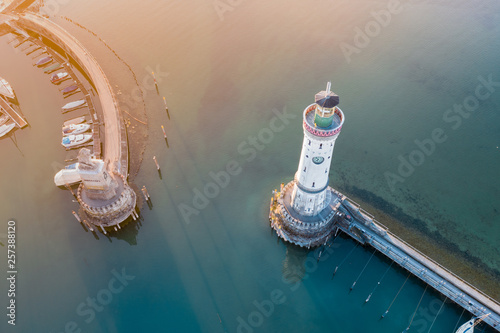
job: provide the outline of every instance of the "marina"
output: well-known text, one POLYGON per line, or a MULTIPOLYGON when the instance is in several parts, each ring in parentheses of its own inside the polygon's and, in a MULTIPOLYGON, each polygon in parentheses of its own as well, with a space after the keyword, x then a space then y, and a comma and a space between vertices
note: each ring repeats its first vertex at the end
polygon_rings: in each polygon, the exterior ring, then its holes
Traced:
POLYGON ((18 107, 13 107, 13 105, 6 99, 15 100, 15 95, 13 90, 9 83, 5 79, 0 78, 0 113, 4 114, 10 118, 18 128, 25 128, 28 124, 27 122, 18 110, 15 109, 18 107))
MULTIPOLYGON (((60 55, 46 47, 35 65, 44 68, 56 59, 57 62, 49 67, 48 73, 57 70, 62 63, 66 71, 50 75, 50 80, 54 85, 73 78, 73 83, 59 89, 65 98, 81 93, 86 99, 70 102, 62 107, 62 113, 73 111, 86 106, 93 124, 69 124, 63 128, 63 137, 61 143, 67 150, 84 149, 86 157, 78 163, 57 173, 53 180, 58 187, 68 178, 71 184, 80 181, 77 198, 81 206, 80 215, 87 217, 83 219, 97 226, 106 234, 105 228, 121 229, 119 225, 130 216, 136 221, 137 216, 135 212, 136 196, 127 183, 128 171, 128 146, 126 130, 113 92, 107 79, 97 62, 80 43, 63 29, 49 20, 33 13, 25 12, 11 17, 11 21, 5 21, 24 36, 28 33, 39 35, 40 39, 28 37, 22 41, 31 40, 32 44, 42 48, 42 39, 46 39, 57 45, 68 59, 63 59, 60 55), (97 114, 94 104, 87 88, 80 82, 75 80, 76 76, 70 65, 69 57, 79 65, 90 79, 91 88, 96 90, 101 108, 101 115, 97 114), (101 124, 105 129, 104 153, 102 153, 100 128, 101 124), (88 178, 82 175, 84 168, 96 173, 88 178), (88 156, 88 151, 83 148, 92 146, 92 160, 88 156), (103 177, 102 185, 95 184, 95 177, 103 177), (112 177, 105 181, 109 171, 112 177), (79 178, 72 174, 77 171, 79 178), (91 129, 92 133, 85 133, 91 129)), ((78 118, 69 122, 79 122, 78 118)))

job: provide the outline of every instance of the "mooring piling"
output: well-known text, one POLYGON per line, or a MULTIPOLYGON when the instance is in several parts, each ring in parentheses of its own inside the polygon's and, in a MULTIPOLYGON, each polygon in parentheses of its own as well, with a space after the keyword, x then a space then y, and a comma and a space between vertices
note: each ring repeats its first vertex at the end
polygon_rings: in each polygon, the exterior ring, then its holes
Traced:
POLYGON ((83 220, 84 223, 91 232, 95 231, 94 230, 86 220, 83 220))
POLYGON ((157 94, 159 94, 159 89, 158 84, 156 80, 156 78, 153 70, 152 73, 153 77, 156 90, 157 94))
POLYGON ((167 144, 167 147, 169 147, 167 136, 163 125, 161 125, 162 130, 166 144, 167 144))
POLYGON ((160 173, 160 167, 157 161, 156 156, 153 156, 153 159, 155 163, 157 169, 160 173))
POLYGON ((82 222, 80 218, 76 212, 74 211, 72 211, 72 213, 75 217, 80 224, 82 222))
POLYGON ((75 199, 79 200, 78 199, 72 188, 66 183, 65 182, 65 187, 70 191, 75 198, 75 199))
POLYGON ((163 99, 165 107, 166 112, 169 120, 170 120, 169 110, 167 105, 165 97, 163 95, 163 99))
POLYGON ((145 186, 143 186, 141 190, 146 201, 147 202, 149 202, 150 198, 149 194, 145 186))

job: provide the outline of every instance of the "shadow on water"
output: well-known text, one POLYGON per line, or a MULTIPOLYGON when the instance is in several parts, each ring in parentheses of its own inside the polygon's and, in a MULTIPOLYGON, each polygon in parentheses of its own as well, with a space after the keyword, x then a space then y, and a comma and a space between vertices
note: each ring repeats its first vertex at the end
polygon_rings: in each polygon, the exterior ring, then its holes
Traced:
POLYGON ((308 256, 309 250, 300 247, 292 244, 286 243, 286 251, 285 258, 282 264, 282 269, 283 279, 289 283, 294 284, 298 283, 303 280, 306 274, 305 262, 308 256))

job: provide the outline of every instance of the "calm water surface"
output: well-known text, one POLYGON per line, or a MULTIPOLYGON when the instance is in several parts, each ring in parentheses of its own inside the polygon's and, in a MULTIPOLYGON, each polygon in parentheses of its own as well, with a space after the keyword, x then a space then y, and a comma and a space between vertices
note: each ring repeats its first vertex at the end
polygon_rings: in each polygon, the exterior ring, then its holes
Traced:
MULTIPOLYGON (((96 34, 132 67, 139 81, 148 80, 152 69, 157 75, 160 97, 153 89, 144 91, 149 135, 143 164, 134 184, 147 186, 155 204, 151 211, 144 206, 142 228, 129 228, 118 237, 96 239, 77 224, 71 214, 77 207, 69 193, 53 186, 53 176, 68 155, 60 145, 60 125, 65 119, 58 110, 66 102, 42 70, 32 67, 33 60, 7 44, 11 36, 0 37, 0 75, 12 83, 31 128, 17 131, 15 137, 1 140, 0 219, 4 223, 13 217, 17 222, 18 293, 17 324, 14 330, 3 318, 0 331, 37 332, 63 332, 74 324, 84 332, 402 332, 408 325, 426 287, 408 275, 382 258, 342 237, 317 262, 316 255, 283 244, 270 232, 267 219, 270 192, 282 182, 291 180, 297 166, 302 139, 301 113, 330 79, 340 98, 347 120, 336 145, 330 185, 366 191, 424 224, 426 233, 434 232, 491 269, 499 271, 500 203, 498 164, 500 160, 500 86, 458 125, 442 120, 445 112, 475 92, 480 76, 499 82, 500 6, 496 1, 400 1, 406 6, 347 61, 340 43, 353 44, 357 26, 362 29, 373 19, 371 12, 388 8, 387 1, 243 1, 219 17, 212 1, 71 1, 47 9, 52 19, 80 39, 100 63, 116 89, 122 107, 131 109, 134 94, 132 74, 97 37, 63 18, 70 18, 96 34), (224 170, 230 161, 236 161, 242 168, 207 206, 185 220, 178 205, 193 205, 194 192, 212 181, 210 174, 224 170), (415 140, 425 141, 437 127, 448 137, 411 174, 390 188, 385 173, 398 174, 399 156, 407 160, 417 147, 415 140), (241 150, 280 112, 295 116, 254 155, 241 150), (108 292, 111 280, 124 272, 129 277, 116 294, 108 292), (163 171, 163 179, 159 179, 151 156, 156 155, 163 171), (167 119, 160 96, 166 95, 172 119, 167 119), (378 320, 404 285, 385 320, 378 320), (165 124, 170 148, 164 143, 160 125, 165 124), (91 310, 92 297, 105 303, 91 310), (369 303, 363 304, 381 279, 369 303), (341 266, 333 279, 334 267, 341 266)), ((456 324, 470 318, 461 310, 427 289, 409 331, 452 332, 456 324)), ((2 279, 0 300, 6 305, 7 282, 2 279)), ((131 126, 145 126, 132 120, 131 126)), ((0 266, 6 272, 5 259, 0 266)))

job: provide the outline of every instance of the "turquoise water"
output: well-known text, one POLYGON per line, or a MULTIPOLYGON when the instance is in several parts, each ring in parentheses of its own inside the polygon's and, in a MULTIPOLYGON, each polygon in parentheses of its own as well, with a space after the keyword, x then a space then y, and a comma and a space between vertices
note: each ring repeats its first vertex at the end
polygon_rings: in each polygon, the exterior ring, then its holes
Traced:
MULTIPOLYGON (((402 1, 406 7, 348 61, 340 49, 341 42, 352 44, 356 27, 363 29, 373 18, 370 13, 387 8, 386 1, 341 1, 313 0, 290 2, 243 1, 219 17, 212 1, 72 1, 50 9, 51 18, 76 36, 96 56, 118 93, 122 107, 134 106, 131 72, 96 37, 60 17, 65 15, 96 33, 132 67, 140 83, 154 70, 159 82, 160 96, 166 96, 172 120, 167 119, 161 99, 153 89, 144 91, 149 134, 143 164, 134 184, 147 186, 153 200, 153 210, 143 207, 141 228, 130 227, 117 237, 95 239, 78 225, 71 214, 77 207, 70 194, 53 186, 54 169, 68 156, 59 144, 61 122, 66 119, 57 111, 65 102, 43 72, 31 66, 31 58, 14 52, 8 36, 0 37, 0 75, 12 83, 31 128, 16 132, 17 148, 9 138, 1 140, 0 221, 17 220, 17 332, 59 332, 72 331, 75 324, 84 332, 248 332, 401 332, 407 327, 425 287, 410 276, 385 319, 379 320, 408 276, 378 255, 371 257, 370 249, 354 248, 355 243, 341 237, 317 263, 317 255, 286 246, 270 232, 267 219, 270 192, 282 182, 291 180, 296 170, 302 141, 301 112, 330 79, 334 91, 340 95, 346 122, 335 148, 330 185, 365 190, 424 223, 427 232, 437 231, 448 242, 459 247, 491 269, 499 270, 498 163, 500 159, 499 116, 500 86, 454 131, 452 123, 442 120, 445 112, 475 92, 480 75, 500 82, 498 59, 500 48, 498 18, 499 6, 496 2, 402 1), (391 191, 384 173, 398 174, 399 155, 407 159, 417 147, 414 141, 428 139, 437 127, 447 136, 413 173, 391 191), (182 204, 193 207, 194 189, 202 190, 228 163, 241 168, 208 204, 186 220, 179 209, 182 204), (251 143, 277 114, 286 112, 294 117, 252 154, 251 143), (105 305, 90 313, 86 297, 100 299, 105 305), (121 289, 112 279, 124 269, 129 278, 121 289), (159 179, 151 156, 157 155, 164 179, 159 179), (165 148, 160 125, 167 131, 170 148, 165 148), (365 300, 385 272, 385 276, 367 304, 365 300), (333 280, 332 272, 341 265, 333 280)), ((451 332, 458 321, 463 322, 470 317, 447 301, 440 311, 443 298, 427 289, 409 332, 451 332)), ((0 284, 2 305, 7 303, 5 279, 0 284)), ((15 330, 2 320, 2 332, 15 330)))

